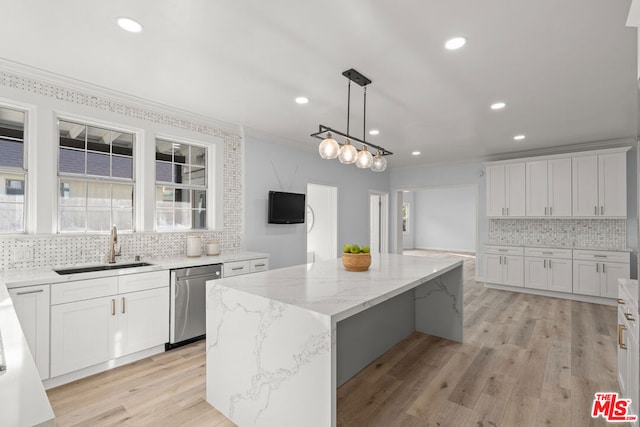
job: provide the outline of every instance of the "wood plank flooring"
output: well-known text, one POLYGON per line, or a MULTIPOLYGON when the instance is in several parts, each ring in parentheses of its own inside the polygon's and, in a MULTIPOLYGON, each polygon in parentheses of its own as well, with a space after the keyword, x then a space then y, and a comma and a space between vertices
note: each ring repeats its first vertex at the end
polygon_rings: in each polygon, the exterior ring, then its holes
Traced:
MULTIPOLYGON (((342 426, 510 426, 590 426, 607 425, 603 419, 594 420, 589 416, 594 393, 598 391, 617 391, 616 310, 612 307, 489 289, 471 279, 475 276, 475 258, 438 252, 410 251, 410 255, 424 255, 463 259, 466 279, 464 292, 465 342, 461 344, 415 332, 338 389, 338 424, 342 426)), ((205 344, 200 342, 47 391, 59 426, 85 425, 90 426, 130 425, 179 426, 234 426, 231 422, 205 402, 205 344)))

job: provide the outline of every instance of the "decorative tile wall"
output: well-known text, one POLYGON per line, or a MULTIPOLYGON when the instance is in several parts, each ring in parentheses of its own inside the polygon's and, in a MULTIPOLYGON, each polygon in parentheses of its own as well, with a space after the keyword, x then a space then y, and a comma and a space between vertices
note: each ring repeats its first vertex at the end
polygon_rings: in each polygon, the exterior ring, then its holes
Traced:
POLYGON ((582 248, 607 249, 626 249, 626 219, 490 219, 489 224, 489 243, 524 245, 567 246, 582 248))
MULTIPOLYGON (((56 99, 163 125, 221 138, 224 142, 223 201, 223 232, 143 233, 121 234, 118 238, 122 248, 122 260, 133 260, 135 255, 140 255, 143 259, 153 257, 167 257, 186 254, 186 238, 190 235, 201 235, 203 243, 214 240, 221 242, 223 250, 237 250, 243 247, 243 145, 241 136, 206 125, 175 117, 163 112, 155 111, 135 105, 130 105, 123 101, 84 92, 80 89, 64 87, 53 83, 0 70, 0 85, 56 99)), ((0 237, 0 269, 6 270, 35 268, 87 263, 100 263, 106 261, 108 249, 109 235, 26 235, 22 236, 0 237)))

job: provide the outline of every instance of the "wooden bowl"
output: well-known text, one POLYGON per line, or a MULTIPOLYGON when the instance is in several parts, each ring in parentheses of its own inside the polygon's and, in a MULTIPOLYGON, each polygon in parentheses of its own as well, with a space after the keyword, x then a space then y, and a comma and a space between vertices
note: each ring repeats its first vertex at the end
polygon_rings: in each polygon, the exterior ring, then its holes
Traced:
POLYGON ((358 272, 367 271, 371 263, 371 258, 370 253, 358 253, 360 254, 342 253, 342 262, 345 270, 350 271, 358 272))

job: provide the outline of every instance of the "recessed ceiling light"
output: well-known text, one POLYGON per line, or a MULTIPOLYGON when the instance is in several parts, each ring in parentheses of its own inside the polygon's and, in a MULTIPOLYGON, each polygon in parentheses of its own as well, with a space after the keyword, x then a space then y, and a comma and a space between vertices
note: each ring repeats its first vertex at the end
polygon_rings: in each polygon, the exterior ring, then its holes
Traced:
POLYGON ((121 17, 117 19, 117 21, 118 25, 123 29, 129 32, 137 33, 141 32, 143 28, 141 24, 137 21, 133 19, 125 17, 121 17))
POLYGON ((513 137, 514 140, 519 141, 525 139, 525 135, 517 135, 513 137))
POLYGON ((467 40, 466 37, 464 37, 458 36, 460 37, 455 37, 450 39, 446 41, 445 46, 446 49, 450 50, 454 50, 458 49, 462 47, 466 44, 467 40))
POLYGON ((309 101, 310 100, 306 97, 302 96, 295 98, 295 102, 298 104, 307 104, 309 101))
POLYGON ((421 152, 419 151, 414 151, 411 153, 413 156, 417 156, 421 154, 421 152))
POLYGON ((380 133, 378 129, 371 129, 369 132, 370 135, 379 135, 379 133, 380 133))
POLYGON ((490 106, 491 109, 496 110, 502 109, 507 105, 503 102, 496 102, 490 106))

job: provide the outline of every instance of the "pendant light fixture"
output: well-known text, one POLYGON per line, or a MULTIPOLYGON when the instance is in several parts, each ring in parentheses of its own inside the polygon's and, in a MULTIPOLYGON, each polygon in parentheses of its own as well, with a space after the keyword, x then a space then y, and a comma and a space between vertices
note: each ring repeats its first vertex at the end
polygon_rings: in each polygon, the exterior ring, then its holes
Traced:
POLYGON ((323 125, 319 125, 319 131, 315 133, 311 134, 311 136, 322 140, 318 148, 320 156, 324 159, 334 159, 337 157, 340 162, 344 164, 351 164, 355 163, 358 168, 364 169, 369 168, 375 172, 381 172, 387 169, 387 160, 384 156, 391 155, 393 153, 379 146, 366 142, 366 87, 372 81, 354 69, 350 69, 341 73, 349 80, 348 87, 347 126, 347 132, 344 133, 323 125), (363 138, 361 139, 354 137, 349 134, 350 117, 350 90, 352 81, 363 87, 364 110, 363 119, 363 138), (341 146, 333 137, 333 133, 345 137, 345 142, 341 146), (374 158, 368 147, 376 150, 376 156, 374 158), (352 143, 352 140, 360 145, 360 152, 352 143))

